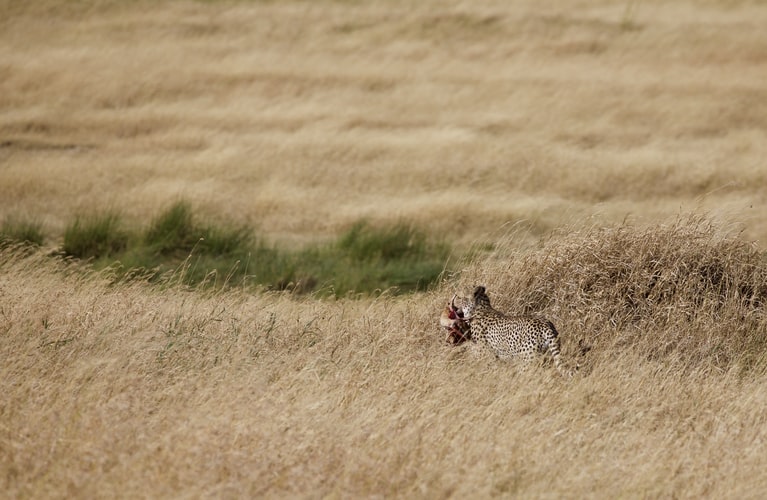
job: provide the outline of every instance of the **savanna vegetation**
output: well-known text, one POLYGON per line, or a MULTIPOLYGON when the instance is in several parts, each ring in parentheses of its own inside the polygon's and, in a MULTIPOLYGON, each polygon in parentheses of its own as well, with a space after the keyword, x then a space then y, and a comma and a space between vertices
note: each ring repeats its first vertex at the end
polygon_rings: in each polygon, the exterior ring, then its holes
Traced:
MULTIPOLYGON (((379 293, 384 290, 394 293, 424 290, 446 273, 450 248, 445 242, 429 240, 424 232, 404 222, 375 228, 363 220, 358 222, 332 242, 308 245, 296 250, 268 244, 255 238, 253 229, 244 226, 233 228, 224 223, 204 223, 198 220, 188 202, 180 201, 173 204, 151 221, 148 227, 137 231, 126 228, 121 215, 111 212, 79 216, 66 228, 61 247, 51 253, 52 257, 72 257, 99 270, 109 269, 115 281, 139 280, 166 284, 172 282, 213 288, 239 286, 294 291, 318 296, 379 293)), ((43 229, 39 223, 9 219, 0 230, 0 241, 5 245, 40 246, 44 244, 43 229)))
POLYGON ((65 1, 0 2, 0 427, 0 491, 9 498, 188 497, 287 497, 760 498, 767 490, 767 278, 765 193, 767 133, 767 5, 752 1, 658 2, 436 2, 65 1), (546 315, 560 330, 564 357, 582 366, 572 381, 561 378, 546 359, 527 369, 445 343, 436 319, 453 292, 466 295, 480 282, 503 312, 546 315))

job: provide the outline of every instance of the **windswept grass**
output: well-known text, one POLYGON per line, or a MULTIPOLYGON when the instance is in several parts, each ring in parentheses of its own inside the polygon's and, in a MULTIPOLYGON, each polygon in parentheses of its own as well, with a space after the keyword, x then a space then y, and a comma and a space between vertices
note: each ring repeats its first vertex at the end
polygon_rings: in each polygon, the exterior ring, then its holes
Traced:
POLYGON ((705 222, 684 220, 646 230, 626 225, 555 233, 542 248, 521 251, 511 239, 496 242, 495 254, 470 262, 459 279, 424 294, 321 300, 294 293, 254 293, 243 288, 203 294, 176 283, 160 288, 139 281, 111 282, 101 273, 84 273, 69 262, 18 249, 0 250, 0 392, 0 488, 8 497, 111 497, 128 491, 137 496, 327 497, 407 497, 748 498, 766 491, 767 443, 767 325, 763 287, 767 264, 757 250, 705 222), (569 357, 582 337, 593 347, 580 361, 584 369, 567 382, 549 365, 520 371, 513 365, 446 346, 436 318, 455 288, 466 288, 484 282, 494 302, 501 310, 538 312, 555 319, 569 357))
POLYGON ((519 237, 533 243, 554 227, 620 222, 628 213, 640 218, 637 223, 655 223, 683 211, 708 210, 743 221, 746 237, 767 242, 767 223, 760 210, 767 178, 767 90, 764 86, 767 7, 755 1, 657 2, 589 0, 543 6, 536 1, 417 2, 252 2, 150 2, 37 0, 33 2, 0 1, 0 109, 9 111, 0 115, 0 219, 12 211, 43 217, 56 239, 77 212, 113 206, 129 220, 149 221, 176 197, 203 203, 206 214, 237 226, 258 224, 260 237, 294 246, 334 238, 363 218, 384 225, 411 222, 432 238, 450 234, 452 242, 467 246, 508 222, 530 221, 530 232, 519 237))
POLYGON ((767 363, 765 359, 765 199, 767 144, 767 5, 757 1, 563 2, 480 0, 474 2, 196 1, 0 0, 0 219, 25 214, 2 229, 0 276, 0 496, 12 498, 301 498, 762 498, 767 490, 767 363), (524 370, 445 345, 436 318, 455 290, 467 293, 481 282, 501 311, 541 313, 557 323, 565 356, 577 356, 583 368, 570 382, 545 365, 524 370), (51 255, 69 230, 70 248, 99 273, 51 255), (478 250, 438 281, 438 269, 475 242, 478 250), (711 213, 711 221, 674 219, 686 212, 711 213), (736 220, 742 237, 723 231, 720 222, 736 220), (510 225, 523 229, 504 239, 493 236, 510 225), (103 207, 114 207, 115 221, 104 220, 103 207), (19 243, 44 237, 43 249, 19 243))

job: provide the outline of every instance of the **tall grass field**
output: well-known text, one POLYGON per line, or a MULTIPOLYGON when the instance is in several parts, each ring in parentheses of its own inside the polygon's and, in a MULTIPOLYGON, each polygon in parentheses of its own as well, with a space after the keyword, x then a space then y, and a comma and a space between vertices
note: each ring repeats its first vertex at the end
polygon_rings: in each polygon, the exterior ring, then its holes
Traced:
POLYGON ((759 1, 581 2, 229 1, 0 1, 0 498, 761 498, 767 496, 767 37, 767 5, 759 1), (437 319, 453 293, 466 297, 479 283, 504 313, 542 315, 557 325, 565 362, 581 367, 572 379, 562 378, 546 356, 529 365, 501 361, 469 344, 448 345, 437 319))

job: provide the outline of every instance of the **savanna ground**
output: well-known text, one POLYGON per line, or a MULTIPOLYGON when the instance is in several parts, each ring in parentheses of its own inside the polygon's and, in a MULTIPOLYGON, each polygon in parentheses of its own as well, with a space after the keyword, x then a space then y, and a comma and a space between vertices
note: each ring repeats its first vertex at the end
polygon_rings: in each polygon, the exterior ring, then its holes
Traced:
POLYGON ((767 267, 765 263, 767 175, 767 6, 760 2, 469 2, 34 2, 0 1, 0 219, 38 221, 47 242, 41 251, 6 246, 0 255, 0 489, 9 497, 461 496, 758 498, 767 494, 767 267), (76 217, 110 210, 138 229, 181 198, 212 220, 256 228, 260 237, 288 249, 333 239, 363 219, 374 225, 407 221, 435 239, 447 238, 458 257, 472 246, 480 249, 426 293, 335 298, 247 289, 194 289, 177 280, 163 285, 121 280, 50 256, 76 217), (446 299, 481 282, 504 311, 542 313, 556 321, 566 357, 583 365, 580 374, 566 382, 548 365, 524 370, 445 345, 435 321, 446 299))

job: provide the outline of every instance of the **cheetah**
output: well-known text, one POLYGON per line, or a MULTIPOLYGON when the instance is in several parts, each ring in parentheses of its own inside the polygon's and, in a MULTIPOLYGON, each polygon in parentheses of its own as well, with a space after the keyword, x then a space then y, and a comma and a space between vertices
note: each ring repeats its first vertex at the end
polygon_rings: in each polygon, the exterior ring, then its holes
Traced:
POLYGON ((566 370, 560 359, 560 348, 557 330, 551 322, 543 318, 531 316, 508 316, 498 311, 492 307, 484 286, 477 286, 474 291, 472 300, 462 308, 465 320, 469 322, 471 334, 469 339, 473 342, 483 344, 490 348, 499 359, 506 360, 517 356, 528 363, 538 353, 550 352, 557 370, 566 377, 572 377, 574 370, 566 370))

